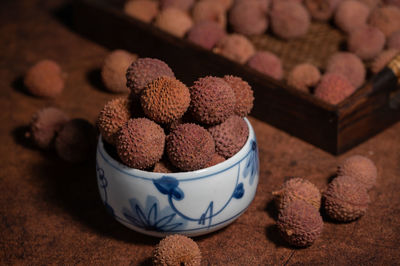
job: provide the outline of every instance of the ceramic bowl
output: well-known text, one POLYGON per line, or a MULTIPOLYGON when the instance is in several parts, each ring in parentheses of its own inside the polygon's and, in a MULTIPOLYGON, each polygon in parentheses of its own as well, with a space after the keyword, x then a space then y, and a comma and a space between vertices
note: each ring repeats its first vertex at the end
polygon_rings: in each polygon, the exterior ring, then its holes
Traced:
POLYGON ((163 237, 169 234, 177 233, 189 236, 196 236, 210 233, 228 225, 244 213, 252 201, 255 195, 259 177, 259 163, 257 143, 254 131, 249 121, 245 119, 249 129, 249 136, 243 148, 231 158, 217 165, 196 171, 173 173, 157 173, 144 171, 127 167, 111 157, 105 149, 101 137, 99 139, 96 158, 96 164, 98 187, 103 202, 108 212, 118 221, 124 225, 138 232, 153 236, 163 237))

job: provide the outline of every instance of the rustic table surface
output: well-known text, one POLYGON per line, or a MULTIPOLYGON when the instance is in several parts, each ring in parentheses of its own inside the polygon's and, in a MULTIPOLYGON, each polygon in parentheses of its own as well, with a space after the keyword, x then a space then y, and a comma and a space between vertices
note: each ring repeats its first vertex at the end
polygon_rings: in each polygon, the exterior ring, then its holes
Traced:
MULTIPOLYGON (((0 122, 0 188, 0 264, 60 264, 149 265, 152 251, 158 239, 141 235, 126 228, 107 215, 97 192, 94 160, 82 165, 71 165, 60 160, 53 153, 39 151, 24 140, 23 135, 33 113, 42 107, 54 105, 64 109, 71 117, 84 118, 94 122, 99 111, 106 101, 116 96, 105 92, 99 77, 99 68, 104 57, 109 51, 79 35, 71 28, 65 1, 23 0, 19 1, 3 0, 0 6, 0 122), (56 100, 38 99, 25 93, 21 78, 28 67, 37 61, 45 58, 56 60, 68 74, 65 90, 56 100)), ((204 265, 292 265, 296 264, 317 265, 363 265, 367 264, 390 265, 400 263, 400 122, 343 155, 336 157, 272 127, 261 121, 250 117, 258 138, 260 154, 260 182, 255 199, 247 211, 230 226, 210 235, 195 238, 202 252, 204 265), (282 241, 274 227, 276 212, 272 203, 271 191, 277 188, 290 176, 305 176, 321 189, 325 187, 340 161, 353 154, 365 155, 372 159, 378 167, 379 179, 376 188, 370 192, 371 202, 367 214, 356 222, 341 224, 325 221, 322 236, 308 249, 296 249, 289 247, 282 241)))

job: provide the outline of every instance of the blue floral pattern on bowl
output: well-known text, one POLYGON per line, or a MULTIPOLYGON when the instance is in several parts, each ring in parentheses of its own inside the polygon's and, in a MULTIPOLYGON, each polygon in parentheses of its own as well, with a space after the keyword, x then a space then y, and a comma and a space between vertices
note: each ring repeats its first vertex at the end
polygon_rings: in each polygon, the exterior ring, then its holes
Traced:
POLYGON ((121 223, 137 231, 147 234, 160 237, 173 233, 179 233, 191 236, 199 235, 217 230, 232 222, 244 212, 254 198, 258 182, 259 172, 258 150, 254 132, 246 118, 250 131, 249 138, 242 150, 228 160, 216 166, 192 172, 164 174, 158 173, 152 173, 126 167, 111 158, 104 149, 101 138, 99 141, 96 164, 98 185, 101 197, 108 211, 121 223))
POLYGON ((148 196, 146 200, 146 207, 141 206, 140 202, 133 198, 129 200, 130 205, 130 209, 123 208, 123 214, 127 220, 126 222, 130 223, 135 226, 142 228, 146 230, 151 230, 161 232, 165 232, 172 231, 176 229, 185 225, 186 221, 177 216, 177 215, 172 209, 167 207, 162 210, 159 209, 159 203, 156 197, 152 196, 148 196))

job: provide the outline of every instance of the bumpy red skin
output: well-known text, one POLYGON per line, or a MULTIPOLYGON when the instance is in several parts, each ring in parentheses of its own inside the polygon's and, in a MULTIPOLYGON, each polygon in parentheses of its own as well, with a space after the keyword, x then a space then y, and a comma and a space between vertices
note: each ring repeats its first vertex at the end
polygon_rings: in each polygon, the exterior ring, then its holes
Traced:
POLYGON ((210 21, 203 21, 196 24, 192 27, 188 33, 187 39, 192 42, 206 49, 210 50, 216 45, 218 41, 226 35, 226 33, 216 22, 210 21))
POLYGON ((70 118, 61 110, 57 108, 53 107, 49 107, 40 110, 32 116, 32 120, 30 124, 30 136, 33 141, 39 148, 44 149, 49 149, 51 146, 57 133, 59 132, 64 125, 70 118))
POLYGON ((130 91, 126 86, 126 71, 130 64, 137 59, 137 55, 135 55, 123 50, 115 50, 108 55, 105 59, 103 64, 101 74, 103 82, 108 91, 116 93, 126 93, 130 91))
POLYGON ((202 21, 213 21, 217 23, 224 29, 226 28, 226 11, 223 5, 220 3, 214 0, 204 0, 200 1, 197 1, 194 5, 192 11, 192 16, 194 23, 198 23, 202 21))
POLYGON ((266 75, 275 79, 280 80, 283 78, 283 72, 282 63, 280 59, 274 54, 270 52, 266 51, 259 51, 254 54, 249 60, 247 64, 248 64, 248 66, 266 75))
POLYGON ((389 6, 385 6, 378 8, 375 9, 372 13, 369 19, 369 23, 373 26, 377 27, 384 33, 386 37, 389 37, 394 33, 400 30, 400 8, 396 6, 391 5, 389 6))
POLYGON ((158 123, 164 124, 168 124, 179 119, 183 116, 190 104, 190 96, 189 89, 181 82, 175 78, 171 77, 160 77, 148 84, 141 94, 141 105, 144 112, 147 117, 158 123))
POLYGON ((261 4, 257 1, 244 1, 234 4, 229 13, 229 22, 235 32, 246 35, 251 35, 260 34, 264 33, 267 29, 268 25, 268 21, 266 12, 261 8, 261 4))
POLYGON ((221 124, 211 127, 208 130, 214 139, 216 152, 220 155, 226 158, 229 158, 236 154, 243 146, 245 144, 248 137, 249 131, 248 127, 245 121, 241 117, 234 115, 229 118, 221 124))
POLYGON ((236 100, 235 108, 234 113, 239 116, 244 117, 248 115, 251 111, 253 107, 254 98, 253 93, 253 91, 249 84, 241 78, 230 75, 227 75, 223 77, 225 81, 226 82, 230 85, 234 92, 236 100))
POLYGON ((319 189, 313 184, 309 181, 305 179, 296 177, 290 179, 285 182, 280 190, 272 192, 276 204, 279 210, 287 207, 290 203, 296 200, 301 200, 306 202, 316 208, 316 210, 319 210, 321 205, 321 195, 319 189))
POLYGON ((365 214, 370 200, 369 196, 365 187, 352 177, 348 176, 339 176, 332 181, 328 186, 327 190, 323 194, 323 199, 322 201, 325 211, 329 217, 337 221, 344 222, 349 222, 357 219, 365 214))
POLYGON ((153 251, 152 262, 154 266, 178 265, 195 266, 201 266, 201 252, 196 242, 186 236, 174 234, 176 235, 170 235, 161 240, 158 244, 153 251))
POLYGON ((230 59, 239 63, 243 64, 247 62, 251 56, 253 56, 255 52, 255 48, 253 44, 244 36, 240 34, 235 33, 227 35, 220 39, 216 46, 213 50, 214 52, 230 59))
POLYGON ((162 128, 154 122, 146 118, 139 118, 135 119, 130 119, 121 129, 118 136, 116 144, 117 152, 122 162, 127 166, 138 169, 146 169, 152 166, 160 160, 163 154, 165 143, 165 134, 162 128))
POLYGON ((225 159, 225 158, 217 153, 215 153, 205 167, 210 167, 218 164, 226 160, 225 159))
POLYGON ((351 83, 354 87, 358 88, 364 83, 366 76, 366 70, 364 65, 362 61, 355 54, 348 52, 337 52, 331 56, 328 60, 326 68, 326 73, 333 73, 340 74, 347 78, 351 83))
POLYGON ((344 161, 338 166, 338 172, 337 170, 339 176, 350 176, 356 179, 361 185, 365 186, 367 190, 371 189, 375 186, 377 177, 378 176, 377 169, 375 165, 369 158, 359 155, 355 155, 348 158, 344 161))
POLYGON ((73 119, 66 123, 57 136, 55 142, 55 148, 58 155, 64 160, 73 163, 80 163, 86 161, 94 156, 96 139, 95 130, 93 125, 87 121, 83 119, 73 119))
POLYGON ((289 73, 287 81, 289 85, 299 90, 306 92, 310 92, 310 87, 313 87, 317 85, 321 78, 321 74, 318 68, 311 64, 307 63, 303 63, 294 67, 290 73, 289 73))
POLYGON ((190 16, 184 11, 180 9, 171 7, 163 10, 159 13, 154 22, 154 25, 164 31, 168 32, 168 33, 180 38, 183 38, 184 36, 189 30, 193 26, 193 22, 190 16))
POLYGON ((175 76, 170 67, 164 62, 158 59, 150 58, 140 58, 132 63, 127 70, 126 75, 127 83, 127 87, 136 95, 140 95, 140 93, 146 85, 161 76, 175 77, 175 76))
POLYGON ((117 98, 110 101, 106 103, 106 104, 100 112, 96 124, 98 129, 104 140, 110 144, 115 145, 117 135, 120 128, 131 118, 129 99, 120 97, 122 98, 117 98))
POLYGON ((300 4, 295 2, 289 1, 275 1, 270 14, 271 26, 273 32, 278 36, 283 39, 291 39, 298 38, 306 34, 309 28, 311 21, 309 14, 305 8, 300 4))
POLYGON ((221 78, 207 76, 196 81, 195 80, 194 84, 190 89, 191 101, 189 110, 193 117, 195 119, 199 122, 204 124, 211 125, 221 123, 231 116, 234 112, 236 100, 235 95, 231 87, 221 78))
POLYGON ((319 21, 326 21, 330 19, 333 15, 338 5, 342 0, 305 0, 304 3, 310 14, 313 19, 319 21))
POLYGON ((61 94, 64 88, 64 80, 62 76, 62 71, 60 66, 54 61, 45 59, 46 60, 39 61, 28 70, 25 76, 24 81, 25 86, 28 92, 35 96, 50 98, 54 98, 61 94))
POLYGON ((400 30, 392 34, 388 39, 387 43, 387 47, 390 49, 396 49, 400 51, 400 30))
POLYGON ((301 200, 296 200, 288 205, 286 208, 280 210, 277 223, 277 226, 281 234, 286 241, 291 245, 298 247, 306 247, 312 245, 315 241, 320 235, 322 231, 323 227, 323 221, 321 216, 318 210, 311 205, 301 200))
POLYGON ((161 160, 155 164, 154 169, 153 167, 153 172, 162 173, 171 173, 178 172, 178 168, 177 170, 168 160, 163 160, 163 159, 161 160))
POLYGON ((320 99, 330 104, 335 105, 339 103, 345 99, 349 96, 356 90, 354 86, 343 76, 338 74, 332 73, 328 73, 323 76, 320 83, 315 90, 315 96, 320 99))
POLYGON ((207 130, 196 124, 187 123, 179 125, 167 136, 166 145, 166 152, 171 163, 176 167, 184 171, 191 171, 205 168, 212 158, 212 157, 215 152, 215 146, 213 138, 207 130))
POLYGON ((358 1, 354 0, 350 0, 348 1, 344 1, 340 3, 336 10, 335 15, 335 22, 338 27, 345 32, 349 33, 354 30, 367 24, 367 20, 370 13, 370 9, 364 4, 358 1))
POLYGON ((372 59, 378 55, 383 49, 385 44, 386 39, 385 36, 378 28, 370 26, 366 26, 353 30, 350 34, 347 41, 347 46, 349 51, 352 52, 362 59, 364 60, 368 60, 372 59))

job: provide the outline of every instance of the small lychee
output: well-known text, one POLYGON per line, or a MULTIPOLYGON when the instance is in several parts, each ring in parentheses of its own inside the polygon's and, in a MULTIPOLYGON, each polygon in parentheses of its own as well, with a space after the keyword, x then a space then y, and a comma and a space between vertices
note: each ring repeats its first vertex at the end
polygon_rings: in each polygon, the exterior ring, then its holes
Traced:
POLYGON ((305 179, 296 177, 297 178, 292 178, 285 182, 280 190, 272 192, 276 204, 279 209, 285 208, 292 202, 296 200, 301 200, 306 202, 311 205, 318 210, 320 209, 321 201, 321 194, 318 188, 313 184, 309 181, 305 179))
POLYGON ((377 169, 373 161, 366 157, 359 155, 355 155, 348 158, 341 163, 338 167, 338 175, 350 176, 356 179, 361 184, 365 186, 368 190, 375 186, 377 177, 377 169))
POLYGON ((284 239, 291 245, 298 247, 306 247, 312 245, 316 239, 320 236, 323 228, 323 221, 321 216, 318 210, 311 205, 304 201, 300 200, 295 200, 287 205, 286 207, 280 210, 278 217, 277 225, 280 232, 284 239))
POLYGON ((323 207, 327 215, 331 218, 337 221, 346 222, 352 221, 357 219, 365 214, 370 200, 367 190, 364 185, 360 185, 360 182, 353 177, 347 176, 339 176, 334 179, 328 186, 327 190, 323 194, 323 207))

